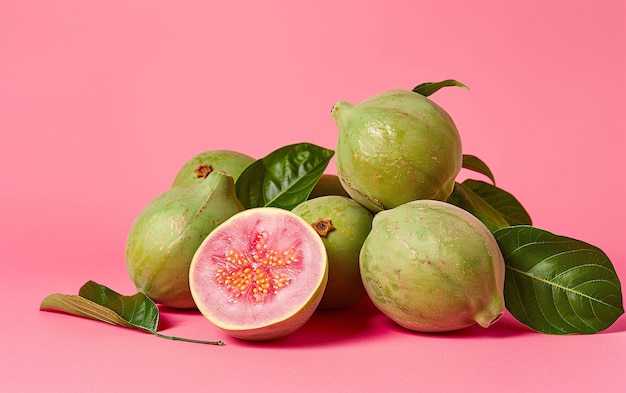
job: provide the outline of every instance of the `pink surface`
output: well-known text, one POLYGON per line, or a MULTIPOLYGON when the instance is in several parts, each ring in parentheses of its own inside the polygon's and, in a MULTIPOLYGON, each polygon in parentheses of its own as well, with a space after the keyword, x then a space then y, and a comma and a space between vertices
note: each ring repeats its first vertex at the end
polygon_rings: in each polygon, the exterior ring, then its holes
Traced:
POLYGON ((90 278, 127 295, 135 292, 124 267, 124 242, 131 222, 144 205, 170 185, 179 167, 198 151, 233 148, 258 158, 285 144, 306 141, 333 149, 337 133, 328 111, 339 100, 357 102, 383 90, 412 87, 421 82, 455 78, 470 86, 470 90, 448 88, 432 97, 452 114, 462 135, 465 153, 478 155, 490 165, 500 186, 515 194, 529 210, 537 226, 596 245, 608 254, 623 282, 626 278, 625 179, 624 172, 626 85, 626 7, 624 1, 585 1, 465 2, 461 1, 289 2, 5 0, 0 3, 0 166, 1 176, 0 284, 4 297, 0 329, 0 392, 155 391, 419 391, 621 391, 626 383, 626 321, 623 316, 606 332, 589 336, 549 336, 531 332, 509 315, 487 330, 476 327, 450 334, 425 335, 408 332, 394 325, 366 302, 341 313, 318 313, 303 329, 276 343, 252 344, 228 338, 197 314, 163 310, 163 333, 210 340, 224 339, 228 345, 216 347, 164 340, 142 333, 76 317, 38 311, 40 301, 51 292, 74 293, 90 278))

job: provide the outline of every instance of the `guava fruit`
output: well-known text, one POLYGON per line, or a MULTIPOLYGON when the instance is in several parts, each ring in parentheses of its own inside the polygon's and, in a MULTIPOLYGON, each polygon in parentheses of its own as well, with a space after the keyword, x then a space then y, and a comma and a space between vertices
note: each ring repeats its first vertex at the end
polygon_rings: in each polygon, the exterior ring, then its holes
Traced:
POLYGON ((364 242, 360 255, 360 271, 367 293, 377 308, 398 324, 408 329, 421 332, 441 332, 461 329, 476 323, 487 328, 503 314, 504 260, 495 238, 481 222, 467 211, 445 202, 432 200, 418 200, 378 213, 373 220, 372 230, 364 242))
POLYGON ((351 197, 374 212, 392 208, 413 200, 422 199, 446 200, 453 190, 455 179, 460 171, 462 163, 462 148, 460 136, 452 119, 444 109, 423 95, 408 90, 391 90, 374 96, 355 105, 340 100, 333 108, 331 113, 338 129, 338 138, 335 163, 339 179, 351 197))
POLYGON ((190 266, 189 279, 192 296, 201 313, 214 325, 236 338, 259 341, 276 339, 287 335, 297 330, 311 317, 322 297, 328 278, 327 254, 319 236, 308 223, 288 210, 271 207, 259 207, 246 210, 235 215, 215 229, 202 243, 195 254, 190 266))
POLYGON ((194 184, 202 181, 211 171, 220 170, 229 173, 233 178, 235 182, 239 176, 248 165, 255 161, 255 159, 245 154, 239 152, 228 150, 211 150, 202 152, 188 160, 181 168, 175 177, 172 187, 176 187, 182 185, 194 184))
POLYGON ((212 171, 207 178, 196 184, 181 186, 167 190, 144 207, 132 224, 127 238, 125 256, 127 271, 136 288, 157 303, 176 308, 195 308, 189 285, 189 267, 195 251, 209 233, 228 218, 244 209, 236 197, 233 178, 227 173, 220 171, 212 171))
POLYGON ((321 238, 327 251, 329 268, 328 281, 324 294, 318 308, 329 310, 344 308, 350 306, 366 296, 359 270, 359 255, 362 244, 371 230, 373 214, 364 207, 350 198, 340 196, 331 195, 320 197, 306 201, 295 207, 292 212, 301 217, 314 228, 321 238))
POLYGON ((308 199, 311 199, 323 196, 335 195, 339 196, 350 197, 346 190, 342 186, 338 176, 331 174, 322 174, 320 178, 309 195, 308 199))

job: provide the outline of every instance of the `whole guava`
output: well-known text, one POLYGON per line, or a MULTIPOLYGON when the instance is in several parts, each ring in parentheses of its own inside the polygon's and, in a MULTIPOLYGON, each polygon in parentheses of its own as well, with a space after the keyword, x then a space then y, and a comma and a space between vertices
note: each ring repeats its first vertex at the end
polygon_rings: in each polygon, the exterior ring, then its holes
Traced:
POLYGON ((273 207, 260 207, 246 210, 233 216, 213 231, 200 246, 194 256, 189 271, 189 279, 192 296, 202 314, 213 324, 234 337, 247 340, 270 340, 283 337, 299 329, 312 316, 322 297, 328 278, 328 265, 326 251, 318 234, 303 219, 287 210, 273 207))
POLYGON ((408 90, 392 90, 374 96, 355 105, 340 100, 332 109, 332 116, 338 128, 338 138, 336 156, 336 168, 340 180, 351 197, 374 212, 392 208, 413 200, 422 199, 446 200, 453 190, 455 180, 460 171, 462 163, 462 148, 460 136, 452 119, 444 109, 423 95, 408 90))
POLYGON ((157 303, 176 308, 195 308, 189 286, 189 269, 194 253, 209 233, 228 218, 244 209, 236 197, 233 178, 227 173, 220 171, 214 171, 199 183, 171 188, 146 205, 132 223, 127 239, 125 254, 127 272, 137 289, 157 303))
POLYGON ((228 173, 232 176, 235 182, 239 176, 248 165, 255 161, 255 159, 245 154, 239 152, 228 150, 212 150, 202 152, 188 160, 181 168, 175 177, 172 187, 176 187, 182 185, 194 184, 200 182, 209 175, 210 172, 218 170, 228 173))
POLYGON ((334 195, 338 196, 351 197, 343 187, 337 175, 331 174, 322 174, 320 178, 309 195, 308 199, 311 199, 323 196, 327 196, 334 195))
POLYGON ((486 328, 496 321, 503 313, 504 260, 495 238, 481 222, 467 211, 445 202, 420 199, 377 214, 374 219, 372 230, 365 241, 360 254, 360 270, 366 291, 377 308, 401 326, 418 332, 441 332, 461 329, 476 323, 486 328))
POLYGON ((330 310, 348 307, 366 296, 359 270, 359 255, 362 244, 371 230, 373 214, 364 207, 350 198, 332 195, 316 197, 304 202, 295 207, 292 212, 301 217, 312 226, 321 237, 327 252, 329 265, 328 282, 323 296, 318 308, 330 310))

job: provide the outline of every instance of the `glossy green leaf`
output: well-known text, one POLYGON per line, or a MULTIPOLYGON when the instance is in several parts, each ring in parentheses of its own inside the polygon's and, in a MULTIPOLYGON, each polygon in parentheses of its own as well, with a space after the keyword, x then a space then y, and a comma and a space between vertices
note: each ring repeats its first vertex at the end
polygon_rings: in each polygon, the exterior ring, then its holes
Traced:
POLYGON ((496 184, 494 176, 487 164, 479 158, 473 155, 468 155, 464 154, 462 158, 462 167, 476 172, 488 177, 492 182, 494 186, 496 184))
POLYGON ((237 196, 243 205, 247 208, 270 206, 290 210, 307 199, 313 188, 327 167, 335 151, 307 143, 301 143, 283 147, 256 161, 248 166, 241 174, 236 183, 237 196))
POLYGON ((457 206, 469 212, 476 217, 492 232, 493 232, 500 228, 508 227, 510 225, 505 216, 481 197, 463 183, 456 182, 452 193, 447 200, 447 202, 457 206))
POLYGON ((423 83, 413 88, 412 91, 427 97, 444 87, 455 86, 467 89, 469 88, 467 86, 455 80, 450 79, 439 82, 431 82, 423 83))
POLYGON ((123 296, 116 292, 104 286, 98 284, 93 281, 89 281, 78 291, 80 296, 113 311, 120 317, 135 327, 154 333, 158 330, 159 312, 157 307, 154 302, 142 293, 138 293, 131 296, 123 296))
POLYGON ((91 281, 89 281, 80 288, 79 295, 52 294, 43 299, 39 310, 48 311, 56 311, 91 319, 129 328, 141 330, 151 333, 159 337, 174 340, 206 344, 223 345, 223 341, 209 341, 190 339, 165 335, 158 333, 159 311, 154 302, 142 293, 129 296, 124 296, 104 286, 91 281))
POLYGON ((531 217, 521 203, 510 193, 502 189, 488 183, 482 181, 467 179, 462 184, 473 192, 496 210, 508 222, 509 226, 520 225, 532 225, 531 217))
POLYGON ((494 234, 505 258, 506 270, 504 294, 506 307, 513 316, 522 323, 539 332, 561 335, 578 333, 587 334, 599 332, 609 327, 624 313, 620 281, 611 262, 603 251, 596 247, 581 241, 566 237, 558 236, 544 230, 529 226, 517 226, 499 229, 494 234))

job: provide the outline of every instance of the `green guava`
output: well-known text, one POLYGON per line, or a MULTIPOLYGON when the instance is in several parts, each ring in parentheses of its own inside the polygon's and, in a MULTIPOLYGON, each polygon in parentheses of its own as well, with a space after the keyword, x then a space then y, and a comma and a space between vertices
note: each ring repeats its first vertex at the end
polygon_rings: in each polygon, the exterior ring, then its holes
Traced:
POLYGON ((182 185, 194 184, 202 181, 211 171, 220 170, 229 173, 233 178, 235 182, 239 176, 248 165, 255 161, 255 159, 245 154, 239 152, 227 150, 212 150, 200 153, 188 160, 181 168, 175 177, 172 187, 176 187, 182 185))
POLYGON ((351 197, 374 212, 392 208, 413 200, 422 199, 446 200, 452 192, 455 180, 460 171, 462 163, 462 148, 460 136, 452 119, 444 109, 426 97, 411 91, 401 90, 392 90, 374 96, 355 105, 340 100, 332 109, 332 116, 338 128, 338 139, 336 153, 336 169, 342 184, 351 197))
POLYGON ((291 211, 301 217, 312 226, 321 237, 327 252, 329 266, 328 283, 318 309, 338 309, 350 306, 366 296, 359 270, 359 255, 362 244, 371 230, 373 214, 364 207, 350 198, 340 196, 328 195, 305 201, 291 211))
POLYGON ((321 300, 328 278, 328 262, 324 244, 312 227, 301 218, 287 210, 270 207, 250 208, 235 215, 215 229, 202 243, 195 254, 190 266, 189 279, 192 296, 201 313, 213 324, 234 337, 247 340, 270 340, 283 337, 299 329, 312 315, 321 300))
POLYGON ((311 192, 308 199, 318 198, 316 197, 334 195, 338 196, 351 197, 343 187, 337 175, 329 174, 323 174, 318 181, 311 192))
POLYGON ((228 218, 244 209, 236 197, 233 178, 225 172, 214 171, 197 184, 181 186, 169 189, 144 207, 132 224, 127 238, 125 256, 127 271, 136 288, 157 303, 176 308, 195 308, 189 285, 189 267, 194 253, 209 233, 228 218))
POLYGON ((420 199, 377 214, 374 219, 372 230, 365 241, 360 254, 360 271, 367 293, 377 308, 398 324, 408 329, 421 332, 441 332, 461 329, 476 323, 487 328, 503 314, 504 260, 495 238, 481 222, 467 211, 445 202, 420 199))

